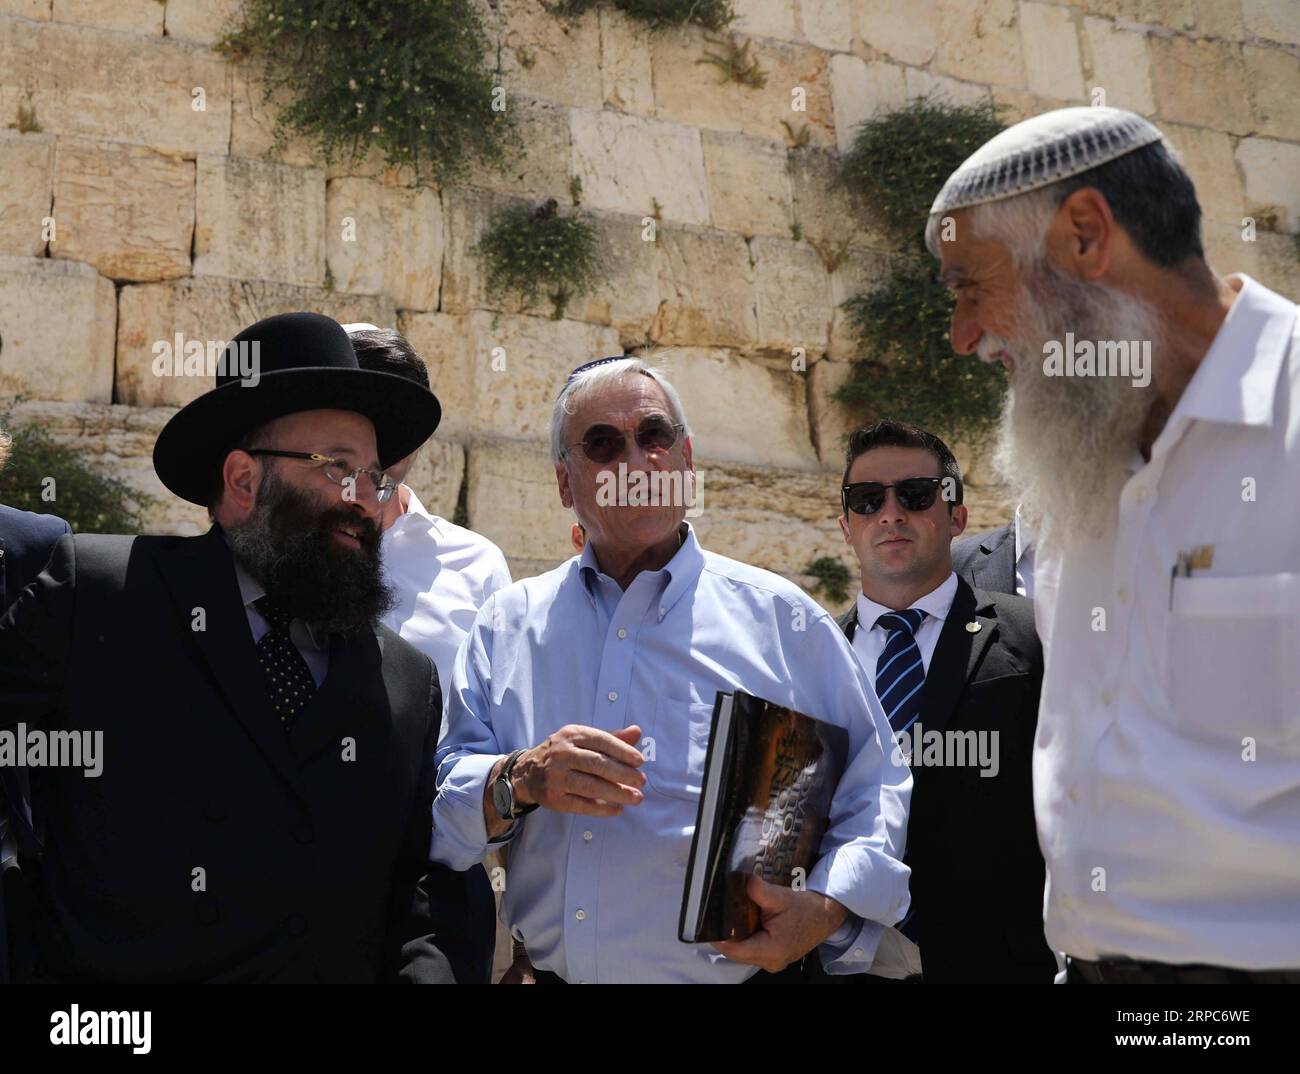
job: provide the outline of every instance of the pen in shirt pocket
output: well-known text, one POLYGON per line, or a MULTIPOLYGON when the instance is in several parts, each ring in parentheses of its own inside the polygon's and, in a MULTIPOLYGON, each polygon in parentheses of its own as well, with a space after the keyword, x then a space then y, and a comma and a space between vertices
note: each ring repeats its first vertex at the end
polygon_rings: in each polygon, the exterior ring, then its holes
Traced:
POLYGON ((1187 578, 1191 577, 1193 570, 1207 570, 1212 568, 1215 546, 1211 544, 1192 547, 1191 551, 1179 552, 1171 572, 1169 607, 1171 612, 1173 605, 1174 581, 1178 577, 1187 578))

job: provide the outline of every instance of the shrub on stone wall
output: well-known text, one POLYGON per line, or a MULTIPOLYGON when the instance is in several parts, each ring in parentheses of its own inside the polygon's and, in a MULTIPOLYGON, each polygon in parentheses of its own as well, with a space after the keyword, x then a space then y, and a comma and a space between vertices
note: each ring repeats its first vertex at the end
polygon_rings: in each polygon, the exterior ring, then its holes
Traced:
POLYGON ((837 390, 836 399, 874 415, 912 422, 944 436, 978 443, 986 438, 996 421, 1005 387, 1005 372, 999 363, 987 363, 953 354, 949 333, 954 297, 936 278, 938 263, 924 247, 924 232, 930 206, 947 176, 972 152, 1003 128, 996 107, 988 103, 957 105, 923 97, 864 122, 840 162, 838 178, 863 213, 876 217, 902 245, 890 277, 870 292, 855 296, 843 303, 860 347, 854 366, 854 378, 837 390))
POLYGON ((563 17, 576 18, 595 8, 601 7, 619 10, 656 28, 691 23, 713 30, 721 30, 737 17, 729 0, 557 0, 548 7, 554 13, 563 17))
POLYGON ((359 158, 374 146, 390 165, 410 165, 418 179, 440 181, 471 160, 499 163, 517 143, 513 120, 486 60, 490 48, 479 14, 470 0, 245 0, 238 25, 219 42, 217 50, 234 59, 263 59, 266 98, 287 101, 279 111, 276 132, 280 143, 294 132, 316 142, 326 159, 359 158))
POLYGON ((55 514, 68 521, 75 533, 140 533, 145 527, 143 515, 155 502, 155 498, 139 492, 120 480, 86 465, 73 450, 55 442, 45 430, 35 425, 13 425, 8 411, 0 414, 0 429, 6 430, 12 441, 8 458, 0 472, 0 503, 22 510, 55 514))
POLYGON ((515 294, 527 308, 544 292, 552 304, 552 318, 559 321, 573 298, 590 290, 598 279, 600 268, 596 227, 581 213, 562 215, 554 198, 539 206, 513 205, 496 214, 478 245, 478 253, 485 259, 487 267, 486 287, 492 295, 515 294))

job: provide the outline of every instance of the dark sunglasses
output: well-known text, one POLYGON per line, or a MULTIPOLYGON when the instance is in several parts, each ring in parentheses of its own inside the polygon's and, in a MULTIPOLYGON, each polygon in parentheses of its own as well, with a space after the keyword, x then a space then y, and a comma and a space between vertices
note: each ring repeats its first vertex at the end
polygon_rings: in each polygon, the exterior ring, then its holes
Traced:
MULTIPOLYGON (((627 438, 621 430, 609 424, 598 424, 590 427, 580 441, 567 445, 566 450, 578 446, 587 458, 599 464, 606 464, 621 456, 627 445, 627 438)), ((652 416, 644 419, 638 426, 635 433, 635 442, 646 452, 654 450, 665 451, 673 447, 684 427, 659 416, 652 416)))
POLYGON ((842 486, 842 499, 845 510, 862 515, 872 515, 883 507, 888 489, 893 488, 901 507, 906 511, 917 512, 929 509, 937 498, 943 479, 938 477, 915 477, 888 485, 877 482, 858 482, 842 486))

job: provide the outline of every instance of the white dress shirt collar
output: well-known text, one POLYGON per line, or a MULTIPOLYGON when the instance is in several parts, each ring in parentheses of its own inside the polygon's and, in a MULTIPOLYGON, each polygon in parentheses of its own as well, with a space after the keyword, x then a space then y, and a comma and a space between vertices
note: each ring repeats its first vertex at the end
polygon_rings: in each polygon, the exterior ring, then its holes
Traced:
POLYGON ((1296 306, 1242 273, 1224 278, 1238 295, 1199 366, 1178 401, 1152 449, 1152 458, 1167 453, 1192 420, 1271 427, 1280 372, 1288 349, 1296 317, 1296 306))
MULTIPOLYGON (((658 618, 661 620, 694 582, 704 567, 704 555, 690 522, 685 520, 680 524, 684 529, 684 538, 680 547, 662 570, 667 573, 669 579, 658 608, 658 618)), ((609 577, 600 568, 592 544, 587 541, 579 557, 579 572, 586 583, 588 592, 595 599, 592 593, 592 583, 602 577, 609 577)))
MULTIPOLYGON (((923 610, 938 623, 945 621, 954 600, 957 588, 957 576, 955 572, 950 572, 949 576, 938 586, 914 602, 911 607, 923 610)), ((857 607, 859 628, 872 629, 880 616, 895 610, 872 600, 863 593, 858 594, 857 607)))
POLYGON ((1019 563, 1025 554, 1033 549, 1036 539, 1036 535, 1033 527, 1023 515, 1021 505, 1018 504, 1015 511, 1013 524, 1015 561, 1019 563))
POLYGON ((429 513, 414 490, 403 484, 398 491, 398 496, 401 497, 401 489, 406 489, 409 498, 406 507, 393 524, 390 530, 395 529, 400 526, 404 529, 414 527, 422 523, 439 535, 443 534, 437 517, 429 513))

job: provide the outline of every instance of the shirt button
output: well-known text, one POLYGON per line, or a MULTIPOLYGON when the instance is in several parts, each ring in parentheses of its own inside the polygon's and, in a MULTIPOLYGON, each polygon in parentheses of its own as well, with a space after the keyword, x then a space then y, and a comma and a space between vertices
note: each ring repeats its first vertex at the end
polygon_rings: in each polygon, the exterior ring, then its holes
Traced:
POLYGON ((591 830, 587 830, 583 832, 583 839, 589 843, 593 838, 593 834, 591 830))
POLYGON ((1128 603, 1130 596, 1130 591, 1125 587, 1120 587, 1117 592, 1118 597, 1121 603, 1128 603))
POLYGON ((864 949, 860 948, 853 949, 853 957, 859 959, 864 957, 864 949))
POLYGON ((616 701, 618 696, 616 691, 610 691, 608 694, 608 701, 612 702, 616 701))
POLYGON ((666 608, 661 606, 658 613, 661 618, 666 614, 666 608))
POLYGON ((580 921, 586 920, 586 912, 582 909, 578 909, 575 914, 575 918, 580 921))
POLYGON ((627 633, 626 629, 621 628, 617 631, 617 635, 619 639, 623 639, 626 637, 627 633))

